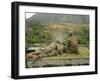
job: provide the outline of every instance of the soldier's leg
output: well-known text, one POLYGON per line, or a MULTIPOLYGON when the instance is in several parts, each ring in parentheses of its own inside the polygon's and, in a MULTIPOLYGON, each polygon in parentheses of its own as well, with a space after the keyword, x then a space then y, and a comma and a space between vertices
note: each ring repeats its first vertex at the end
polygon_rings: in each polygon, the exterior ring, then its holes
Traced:
POLYGON ((75 49, 75 53, 78 54, 79 54, 79 50, 77 46, 75 49))

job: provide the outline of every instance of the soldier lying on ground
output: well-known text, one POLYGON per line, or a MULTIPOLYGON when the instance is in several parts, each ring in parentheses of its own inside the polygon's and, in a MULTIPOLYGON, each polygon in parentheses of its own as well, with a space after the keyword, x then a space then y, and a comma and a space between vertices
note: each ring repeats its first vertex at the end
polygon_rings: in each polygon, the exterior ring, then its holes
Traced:
POLYGON ((58 54, 62 55, 64 52, 64 50, 65 46, 63 42, 59 42, 58 40, 57 44, 57 48, 58 54))
POLYGON ((55 56, 57 49, 57 43, 56 42, 52 42, 50 45, 44 48, 44 53, 48 56, 49 56, 54 54, 55 56), (55 55, 54 53, 55 51, 55 55))
POLYGON ((53 42, 51 44, 45 48, 44 49, 44 53, 48 56, 53 56, 62 55, 64 53, 65 45, 64 46, 63 42, 59 42, 58 40, 53 42))

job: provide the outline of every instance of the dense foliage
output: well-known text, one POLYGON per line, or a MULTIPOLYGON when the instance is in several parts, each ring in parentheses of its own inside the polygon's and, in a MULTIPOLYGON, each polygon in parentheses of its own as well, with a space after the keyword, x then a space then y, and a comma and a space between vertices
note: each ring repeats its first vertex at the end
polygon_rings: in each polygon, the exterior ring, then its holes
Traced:
MULTIPOLYGON (((49 25, 53 25, 52 24, 48 24, 44 25, 39 23, 37 24, 32 24, 29 26, 27 27, 26 25, 26 35, 25 33, 26 37, 26 44, 42 43, 47 43, 52 41, 51 38, 52 40, 50 32, 51 33, 52 33, 49 27, 49 25)), ((87 24, 76 24, 68 23, 63 25, 64 27, 64 29, 65 27, 67 31, 65 32, 68 32, 67 28, 71 28, 75 29, 78 40, 80 45, 88 45, 89 43, 89 25, 87 24)), ((67 40, 67 36, 66 34, 66 38, 67 40)))
MULTIPOLYGON (((59 14, 43 13, 34 13, 34 15, 29 18, 26 18, 25 21, 25 28, 26 32, 25 35, 26 41, 25 39, 26 43, 27 44, 42 43, 47 43, 51 42, 55 40, 55 38, 60 39, 62 39, 64 36, 65 41, 67 41, 68 37, 68 33, 70 30, 68 29, 74 29, 76 33, 76 35, 78 39, 79 44, 82 45, 89 45, 89 15, 79 15, 67 14, 63 15, 65 14, 59 14), (60 30, 57 30, 55 29, 57 25, 58 29, 60 28, 60 30)), ((26 13, 27 16, 30 13, 26 13)))

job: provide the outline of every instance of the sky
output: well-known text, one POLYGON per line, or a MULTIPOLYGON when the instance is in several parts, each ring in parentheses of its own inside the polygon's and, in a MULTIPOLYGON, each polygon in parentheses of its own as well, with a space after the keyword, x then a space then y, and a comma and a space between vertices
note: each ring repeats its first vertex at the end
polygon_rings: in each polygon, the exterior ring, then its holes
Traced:
POLYGON ((32 16, 36 14, 34 13, 28 12, 30 13, 26 13, 26 19, 31 17, 32 16))

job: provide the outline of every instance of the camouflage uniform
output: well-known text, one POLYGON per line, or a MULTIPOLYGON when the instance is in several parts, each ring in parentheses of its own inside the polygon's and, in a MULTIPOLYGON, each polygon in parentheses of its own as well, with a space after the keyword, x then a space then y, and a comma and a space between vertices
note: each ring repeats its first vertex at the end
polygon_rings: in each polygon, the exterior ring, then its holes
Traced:
POLYGON ((72 54, 73 53, 79 54, 78 45, 78 41, 76 35, 72 33, 70 33, 69 38, 67 41, 67 45, 69 50, 71 50, 72 54))

